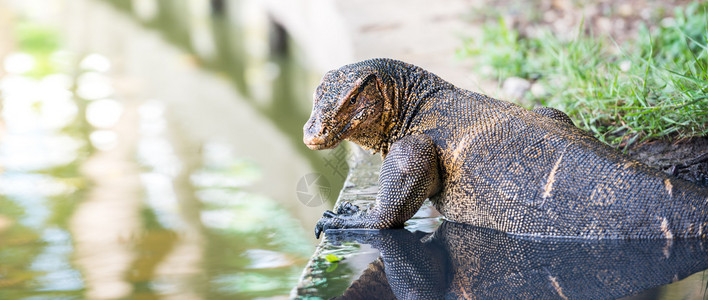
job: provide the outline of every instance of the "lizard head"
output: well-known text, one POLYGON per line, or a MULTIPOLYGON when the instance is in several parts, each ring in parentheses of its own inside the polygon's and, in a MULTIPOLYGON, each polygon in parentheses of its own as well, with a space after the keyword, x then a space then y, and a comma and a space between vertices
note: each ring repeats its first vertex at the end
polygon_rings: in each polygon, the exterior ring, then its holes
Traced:
POLYGON ((304 136, 303 141, 310 149, 318 150, 336 147, 343 140, 351 140, 368 149, 379 150, 382 140, 385 99, 380 79, 371 67, 353 64, 326 73, 314 94, 314 100, 313 109, 310 117, 303 129, 304 136))

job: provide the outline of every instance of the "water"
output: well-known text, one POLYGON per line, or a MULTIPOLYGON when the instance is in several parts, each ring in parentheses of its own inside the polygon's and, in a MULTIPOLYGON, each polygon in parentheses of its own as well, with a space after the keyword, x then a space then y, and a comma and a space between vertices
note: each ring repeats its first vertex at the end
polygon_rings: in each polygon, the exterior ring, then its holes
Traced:
POLYGON ((105 299, 174 296, 187 299, 250 298, 287 298, 315 247, 311 227, 336 193, 305 205, 297 192, 297 183, 308 174, 325 174, 330 191, 339 190, 347 167, 335 153, 314 153, 301 144, 301 129, 311 109, 311 90, 319 79, 319 72, 306 68, 288 37, 249 1, 214 2, 203 1, 121 1, 76 0, 67 1, 0 1, 0 37, 2 118, 0 142, 0 299, 105 299))
POLYGON ((706 240, 591 240, 518 237, 489 229, 449 222, 444 222, 434 230, 413 232, 406 230, 344 230, 327 232, 327 245, 308 267, 311 271, 306 285, 298 289, 299 295, 304 298, 313 295, 328 297, 343 295, 357 299, 606 299, 707 299, 708 281, 705 271, 708 267, 708 256, 706 240), (362 268, 361 262, 369 264, 362 268))

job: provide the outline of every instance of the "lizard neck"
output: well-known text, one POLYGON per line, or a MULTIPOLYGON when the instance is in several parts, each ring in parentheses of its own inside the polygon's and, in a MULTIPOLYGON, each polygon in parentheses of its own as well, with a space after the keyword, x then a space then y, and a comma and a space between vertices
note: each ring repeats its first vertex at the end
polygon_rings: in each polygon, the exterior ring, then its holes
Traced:
POLYGON ((425 104, 432 99, 432 96, 442 90, 456 88, 451 84, 445 81, 436 75, 416 66, 399 61, 382 59, 378 68, 383 83, 388 89, 383 93, 386 99, 384 109, 388 114, 384 113, 383 122, 383 130, 387 135, 387 140, 383 143, 381 151, 384 158, 391 145, 405 136, 415 132, 411 125, 425 104))
POLYGON ((441 90, 448 89, 454 89, 454 86, 435 75, 419 67, 404 62, 391 59, 379 58, 356 63, 355 68, 360 68, 376 75, 378 88, 382 96, 382 107, 373 109, 380 110, 379 120, 355 130, 347 139, 356 143, 366 149, 381 153, 382 157, 386 156, 392 144, 409 134, 413 134, 415 129, 411 128, 413 122, 428 101, 431 101, 433 95, 441 90))

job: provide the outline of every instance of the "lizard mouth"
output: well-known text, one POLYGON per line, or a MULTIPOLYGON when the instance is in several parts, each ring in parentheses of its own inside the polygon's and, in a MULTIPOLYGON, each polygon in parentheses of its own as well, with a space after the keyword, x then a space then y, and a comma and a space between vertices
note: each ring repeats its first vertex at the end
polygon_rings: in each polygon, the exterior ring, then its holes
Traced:
POLYGON ((326 144, 324 143, 317 143, 313 142, 305 141, 305 144, 309 149, 314 150, 320 150, 327 149, 326 144))
MULTIPOLYGON (((308 137, 304 137, 303 140, 304 144, 311 150, 320 150, 332 148, 336 147, 339 143, 342 140, 337 138, 332 139, 328 139, 327 136, 319 135, 320 136, 308 137)), ((338 136, 342 134, 338 134, 334 136, 338 136)))
POLYGON ((345 134, 350 127, 350 125, 346 125, 341 130, 333 131, 328 132, 323 134, 311 135, 306 134, 303 138, 303 142, 309 149, 314 150, 320 150, 333 148, 339 145, 339 144, 346 136, 345 134))

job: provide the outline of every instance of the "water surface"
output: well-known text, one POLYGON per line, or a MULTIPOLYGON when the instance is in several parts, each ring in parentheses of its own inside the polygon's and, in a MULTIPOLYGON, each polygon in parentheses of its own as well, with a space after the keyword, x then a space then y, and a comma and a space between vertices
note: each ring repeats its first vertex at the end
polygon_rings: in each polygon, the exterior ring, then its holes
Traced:
POLYGON ((306 205, 297 192, 297 183, 308 174, 326 174, 331 192, 340 187, 347 167, 335 153, 314 153, 301 144, 301 129, 310 112, 311 89, 320 76, 298 59, 297 50, 278 26, 249 1, 229 1, 228 6, 210 5, 208 1, 120 1, 76 0, 68 1, 0 1, 0 13, 12 17, 2 24, 2 70, 0 77, 3 122, 0 133, 0 299, 102 299, 177 296, 188 299, 288 297, 316 244, 310 229, 336 193, 323 193, 324 198, 306 205))
POLYGON ((596 240, 518 237, 493 230, 446 221, 430 233, 405 230, 332 230, 327 232, 327 245, 310 267, 312 271, 309 286, 303 286, 297 291, 304 297, 311 295, 340 296, 344 299, 596 299, 616 299, 626 297, 633 299, 703 299, 707 297, 708 282, 705 271, 708 267, 708 245, 702 240, 596 240), (347 278, 354 266, 361 264, 362 260, 369 262, 366 268, 347 278), (346 286, 340 282, 353 282, 346 286))

